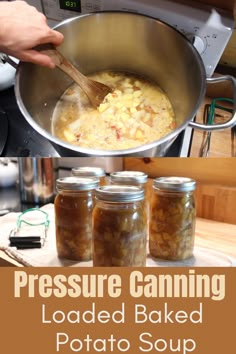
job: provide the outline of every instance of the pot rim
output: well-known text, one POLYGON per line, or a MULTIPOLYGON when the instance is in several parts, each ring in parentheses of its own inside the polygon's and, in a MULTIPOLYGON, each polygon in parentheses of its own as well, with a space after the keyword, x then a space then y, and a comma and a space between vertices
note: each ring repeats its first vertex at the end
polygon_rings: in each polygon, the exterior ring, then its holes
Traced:
POLYGON ((61 26, 78 20, 78 19, 92 16, 93 17, 106 14, 116 14, 140 17, 140 16, 159 23, 168 27, 172 30, 176 32, 183 38, 195 57, 196 57, 202 78, 201 87, 198 99, 195 105, 189 115, 181 125, 170 133, 159 139, 133 148, 117 150, 107 150, 91 148, 84 148, 77 145, 70 144, 54 136, 39 125, 31 116, 28 112, 22 100, 20 93, 20 77, 23 66, 28 64, 26 63, 20 62, 16 70, 15 83, 14 87, 17 104, 21 112, 30 125, 40 134, 52 142, 69 150, 91 156, 121 156, 135 154, 146 151, 167 142, 172 140, 187 127, 189 123, 194 117, 205 95, 206 89, 206 71, 201 57, 197 50, 185 36, 175 28, 163 21, 147 15, 126 11, 101 11, 80 15, 62 21, 52 28, 58 30, 61 26))

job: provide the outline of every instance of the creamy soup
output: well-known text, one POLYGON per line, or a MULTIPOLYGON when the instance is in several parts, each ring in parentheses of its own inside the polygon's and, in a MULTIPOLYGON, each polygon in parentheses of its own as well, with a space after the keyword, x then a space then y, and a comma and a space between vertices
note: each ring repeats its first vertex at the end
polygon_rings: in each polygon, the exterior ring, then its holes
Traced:
POLYGON ((104 100, 97 109, 93 107, 87 97, 75 83, 66 90, 57 104, 54 111, 52 121, 52 131, 55 136, 69 143, 77 145, 86 148, 110 150, 116 150, 132 148, 157 140, 171 132, 175 127, 175 122, 173 108, 167 96, 156 84, 135 75, 117 72, 101 72, 89 77, 92 79, 101 82, 111 87, 113 91, 106 96, 104 100))

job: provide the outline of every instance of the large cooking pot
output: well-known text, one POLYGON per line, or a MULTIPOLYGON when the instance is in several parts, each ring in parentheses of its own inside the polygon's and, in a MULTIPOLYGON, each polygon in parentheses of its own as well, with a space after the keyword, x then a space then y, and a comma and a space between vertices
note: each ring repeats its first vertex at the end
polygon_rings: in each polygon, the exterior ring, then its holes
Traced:
POLYGON ((176 117, 176 129, 161 139, 135 148, 111 151, 83 148, 69 144, 51 135, 51 119, 54 108, 61 95, 72 82, 65 74, 58 69, 53 70, 28 63, 20 63, 16 75, 15 92, 19 108, 31 126, 42 135, 52 141, 61 154, 96 156, 162 156, 180 132, 189 125, 193 127, 208 130, 225 129, 233 126, 236 121, 236 115, 229 121, 223 124, 212 126, 206 126, 192 122, 192 119, 195 115, 205 95, 206 81, 217 81, 225 79, 235 81, 231 76, 218 79, 206 79, 205 69, 200 56, 191 43, 180 33, 165 23, 143 15, 123 12, 103 12, 80 16, 64 21, 54 28, 63 33, 65 40, 58 50, 85 74, 90 74, 98 71, 107 70, 125 71, 140 74, 155 81, 167 94, 173 106, 176 117))

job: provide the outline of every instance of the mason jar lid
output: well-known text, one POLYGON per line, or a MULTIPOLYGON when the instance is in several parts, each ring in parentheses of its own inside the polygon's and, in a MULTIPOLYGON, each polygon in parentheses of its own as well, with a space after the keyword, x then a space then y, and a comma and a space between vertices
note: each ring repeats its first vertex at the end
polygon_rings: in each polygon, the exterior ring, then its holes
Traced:
POLYGON ((148 176, 144 172, 134 171, 117 171, 119 172, 114 172, 110 174, 111 182, 122 183, 127 183, 133 184, 131 183, 143 184, 147 182, 148 176))
POLYGON ((191 191, 195 190, 196 186, 196 181, 192 179, 184 177, 162 177, 154 179, 153 183, 153 187, 157 189, 169 191, 174 191, 178 192, 187 191, 191 191))
POLYGON ((103 168, 97 167, 75 167, 77 168, 72 168, 72 174, 73 176, 82 177, 101 177, 105 176, 105 172, 103 168))
POLYGON ((133 186, 115 185, 107 185, 109 186, 104 186, 97 188, 95 193, 96 197, 100 200, 112 202, 130 202, 142 200, 144 199, 144 189, 140 187, 133 186))
POLYGON ((82 190, 91 190, 97 188, 98 184, 99 184, 99 180, 94 178, 87 178, 69 177, 63 177, 65 178, 60 178, 56 180, 56 186, 58 191, 69 190, 75 191, 82 190))

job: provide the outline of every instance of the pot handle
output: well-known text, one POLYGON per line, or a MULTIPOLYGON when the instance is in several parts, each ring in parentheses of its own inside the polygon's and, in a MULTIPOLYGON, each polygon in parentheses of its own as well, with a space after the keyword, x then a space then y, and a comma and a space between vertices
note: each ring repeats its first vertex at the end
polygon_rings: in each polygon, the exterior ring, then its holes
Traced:
POLYGON ((2 61, 3 63, 7 63, 6 62, 12 66, 13 68, 17 69, 18 63, 13 60, 6 54, 0 53, 0 62, 2 61))
POLYGON ((206 79, 207 83, 218 83, 224 81, 231 81, 233 87, 234 93, 234 113, 232 118, 226 122, 224 123, 219 124, 207 125, 190 121, 189 124, 190 127, 195 128, 206 131, 216 131, 231 128, 236 124, 236 80, 234 77, 229 75, 213 78, 208 78, 206 79))

